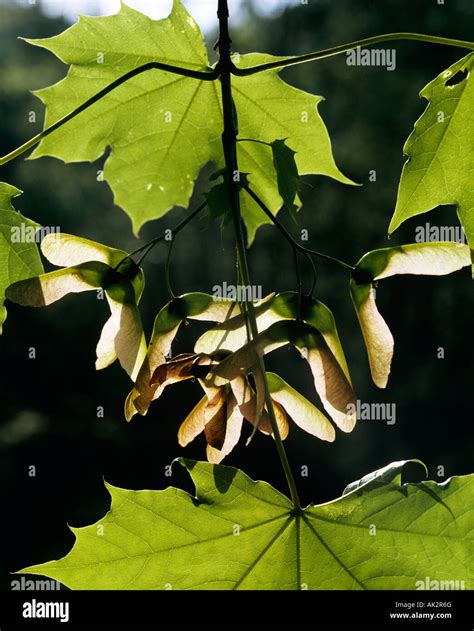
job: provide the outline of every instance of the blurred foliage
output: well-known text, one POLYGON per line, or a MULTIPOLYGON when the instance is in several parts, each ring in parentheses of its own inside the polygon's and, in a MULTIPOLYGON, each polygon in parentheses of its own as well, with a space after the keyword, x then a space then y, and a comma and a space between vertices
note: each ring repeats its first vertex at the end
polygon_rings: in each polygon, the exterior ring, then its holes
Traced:
MULTIPOLYGON (((79 527, 103 516, 109 502, 101 479, 126 488, 163 488, 171 483, 191 490, 184 474, 176 470, 171 479, 165 477, 165 465, 182 452, 175 437, 179 424, 200 395, 198 385, 187 382, 168 389, 147 416, 125 423, 121 409, 130 384, 117 365, 97 374, 94 370, 95 346, 108 310, 93 295, 71 296, 45 310, 23 309, 11 304, 0 347, 2 358, 0 447, 3 502, 12 518, 4 523, 11 546, 4 553, 3 581, 9 586, 8 571, 64 555, 74 539, 65 522, 79 527), (36 347, 36 359, 28 359, 29 347, 36 347), (97 418, 97 406, 104 406, 105 418, 97 418), (29 477, 29 466, 36 466, 36 477, 29 477)), ((472 378, 472 285, 467 271, 443 278, 400 277, 384 281, 376 300, 397 341, 389 388, 380 392, 371 384, 365 349, 348 293, 347 273, 324 263, 318 265, 317 296, 334 311, 359 399, 365 402, 396 402, 397 422, 390 427, 381 421, 361 421, 351 435, 338 434, 334 444, 324 444, 292 426, 287 447, 304 503, 326 501, 339 495, 349 482, 394 460, 417 457, 424 460, 435 480, 441 464, 447 476, 472 472, 472 408, 469 397, 472 378), (309 477, 300 477, 301 466, 309 466, 309 477), (445 349, 445 360, 437 359, 437 348, 445 349)), ((397 70, 347 66, 344 55, 283 71, 282 77, 299 87, 326 97, 319 109, 330 131, 336 160, 343 172, 364 186, 350 188, 321 177, 304 178, 299 187, 304 205, 297 218, 299 226, 282 212, 286 224, 297 236, 300 229, 309 230, 309 246, 354 263, 369 249, 414 241, 417 224, 455 225, 455 209, 443 207, 406 223, 387 241, 387 227, 395 205, 398 180, 403 162, 402 146, 425 105, 416 95, 427 82, 465 53, 461 50, 412 42, 392 43, 397 52, 397 70), (369 170, 376 170, 377 182, 369 182, 369 170)), ((290 8, 272 21, 261 19, 249 3, 247 21, 233 33, 235 51, 298 54, 387 31, 415 31, 472 40, 473 1, 455 0, 440 6, 433 0, 386 0, 383 5, 375 0, 311 0, 309 4, 290 8)), ((137 247, 127 216, 115 206, 108 185, 96 179, 101 163, 67 165, 49 158, 27 162, 21 159, 2 168, 0 178, 26 191, 15 203, 25 215, 41 223, 125 249, 137 247)), ((37 6, 21 8, 9 0, 0 4, 0 152, 5 153, 39 131, 44 118, 41 103, 28 92, 64 77, 65 68, 48 53, 17 40, 17 36, 48 37, 66 28, 62 20, 46 18, 37 6)), ((230 227, 223 231, 203 218, 186 228, 174 247, 172 281, 175 293, 196 290, 212 292, 212 285, 234 281, 235 263, 230 227)), ((272 227, 261 230, 249 255, 253 281, 267 292, 296 288, 291 250, 272 227)), ((286 491, 276 451, 270 439, 257 436, 249 448, 242 445, 225 461, 286 491)), ((149 333, 155 314, 167 299, 164 274, 165 246, 152 252, 145 264, 147 284, 142 304, 144 324, 149 333)), ((301 357, 284 348, 271 355, 267 365, 315 401, 311 377, 301 357)), ((140 234, 144 241, 174 225, 186 212, 178 208, 163 220, 147 225, 140 234)), ((204 326, 194 323, 182 329, 174 346, 174 353, 186 351, 204 326)), ((190 457, 204 458, 204 443, 201 438, 183 452, 190 457)), ((192 207, 201 199, 202 181, 210 172, 202 176, 192 207)))

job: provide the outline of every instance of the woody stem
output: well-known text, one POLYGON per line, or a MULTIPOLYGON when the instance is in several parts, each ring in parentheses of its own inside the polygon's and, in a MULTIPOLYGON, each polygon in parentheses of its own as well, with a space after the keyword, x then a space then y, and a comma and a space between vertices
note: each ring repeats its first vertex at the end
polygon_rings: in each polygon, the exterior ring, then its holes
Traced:
MULTIPOLYGON (((223 107, 224 129, 222 136, 222 140, 226 169, 226 179, 233 219, 236 242, 237 256, 240 273, 243 283, 247 286, 251 285, 240 209, 239 186, 234 177, 238 172, 237 149, 237 132, 236 113, 232 95, 231 77, 233 66, 231 58, 231 42, 228 26, 229 13, 227 0, 218 0, 219 37, 216 47, 219 53, 219 60, 218 65, 223 107)), ((265 404, 269 417, 276 446, 289 488, 295 511, 301 511, 301 506, 295 482, 281 437, 278 426, 269 389, 263 357, 259 357, 258 367, 262 374, 265 393, 265 404)), ((245 312, 252 340, 258 335, 258 327, 253 303, 251 300, 245 302, 245 312)))

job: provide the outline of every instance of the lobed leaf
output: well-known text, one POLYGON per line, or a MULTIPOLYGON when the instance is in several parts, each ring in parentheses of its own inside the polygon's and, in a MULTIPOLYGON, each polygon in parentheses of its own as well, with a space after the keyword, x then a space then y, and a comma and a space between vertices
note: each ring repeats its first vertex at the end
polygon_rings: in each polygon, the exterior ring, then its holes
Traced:
POLYGON ((369 480, 336 500, 320 505, 311 505, 297 514, 287 498, 265 482, 255 482, 238 469, 181 459, 181 463, 191 475, 196 487, 195 498, 182 490, 170 487, 162 491, 130 491, 107 485, 112 501, 110 511, 94 525, 72 529, 77 541, 64 558, 19 570, 21 574, 39 574, 59 581, 71 589, 148 590, 152 589, 313 590, 416 590, 418 581, 459 581, 467 589, 472 589, 472 560, 474 553, 474 531, 471 507, 474 484, 474 476, 453 477, 441 484, 430 482, 400 484, 404 462, 396 462, 373 474, 369 480))
POLYGON ((428 100, 428 106, 417 122, 404 147, 404 154, 409 157, 403 168, 399 188, 396 207, 389 228, 389 234, 397 229, 403 222, 412 217, 426 212, 440 205, 455 204, 462 225, 472 252, 474 252, 474 190, 472 183, 474 176, 474 154, 472 150, 474 142, 474 84, 472 77, 474 54, 470 53, 440 74, 421 91, 420 96, 428 100))
POLYGON ((35 241, 27 242, 13 238, 16 231, 21 235, 22 226, 30 231, 40 226, 36 223, 25 217, 15 210, 12 204, 12 199, 20 195, 22 191, 8 184, 0 182, 0 335, 7 316, 7 312, 4 303, 6 289, 13 283, 43 273, 43 268, 37 246, 35 241))
MULTIPOLYGON (((214 162, 219 170, 224 164, 221 142, 223 123, 219 81, 202 81, 152 69, 126 82, 58 130, 44 138, 33 153, 32 158, 48 155, 70 162, 98 160, 110 146, 111 152, 105 163, 104 178, 112 188, 115 203, 123 208, 131 218, 136 234, 145 222, 161 217, 175 206, 187 207, 199 172, 209 162, 214 162)), ((157 61, 200 71, 211 71, 202 34, 180 0, 174 0, 169 18, 155 21, 122 3, 119 14, 103 17, 80 17, 76 24, 58 36, 27 42, 48 49, 70 67, 67 76, 56 84, 35 93, 46 106, 46 126, 50 125, 126 73, 148 63, 157 61), (133 42, 133 46, 124 48, 124 42, 133 42), (146 33, 146 37, 137 37, 137 33, 146 33)), ((242 138, 254 138, 269 143, 278 138, 287 138, 288 147, 297 153, 296 164, 300 174, 314 173, 328 176, 348 184, 353 183, 341 173, 334 162, 329 135, 316 108, 322 99, 292 87, 280 80, 276 70, 256 76, 233 78, 233 95, 239 119, 239 132, 242 138)), ((253 143, 238 143, 238 158, 240 171, 248 174, 253 189, 275 214, 282 204, 270 147, 253 143)), ((251 243, 259 226, 269 221, 254 201, 242 196, 242 213, 251 243)), ((269 55, 252 54, 233 58, 241 68, 274 59, 269 55)))

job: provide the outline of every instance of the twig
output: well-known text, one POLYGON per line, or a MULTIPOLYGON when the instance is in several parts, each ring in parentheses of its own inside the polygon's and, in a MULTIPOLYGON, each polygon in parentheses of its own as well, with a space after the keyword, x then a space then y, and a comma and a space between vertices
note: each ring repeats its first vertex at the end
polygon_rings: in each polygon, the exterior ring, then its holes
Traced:
POLYGON ((404 32, 384 34, 362 39, 349 43, 303 55, 280 60, 247 68, 239 68, 233 65, 232 73, 237 76, 247 76, 268 70, 287 67, 321 59, 340 54, 354 49, 358 47, 369 46, 379 43, 398 40, 411 40, 444 45, 463 48, 470 50, 474 50, 474 42, 460 40, 416 33, 404 32))
MULTIPOLYGON (((132 257, 136 254, 145 250, 145 251, 141 258, 138 260, 137 265, 140 266, 142 262, 155 245, 166 238, 169 228, 163 234, 153 239, 142 246, 134 250, 125 257, 116 265, 114 269, 117 270, 124 262, 132 257)), ((208 201, 205 201, 189 215, 186 217, 171 230, 173 236, 177 234, 198 214, 206 207, 208 201)))
POLYGON ((333 262, 347 269, 352 270, 355 268, 354 267, 337 258, 306 248, 297 242, 280 222, 271 212, 261 199, 252 190, 248 185, 243 184, 242 187, 260 207, 284 236, 293 248, 295 248, 309 255, 318 257, 325 260, 333 262))

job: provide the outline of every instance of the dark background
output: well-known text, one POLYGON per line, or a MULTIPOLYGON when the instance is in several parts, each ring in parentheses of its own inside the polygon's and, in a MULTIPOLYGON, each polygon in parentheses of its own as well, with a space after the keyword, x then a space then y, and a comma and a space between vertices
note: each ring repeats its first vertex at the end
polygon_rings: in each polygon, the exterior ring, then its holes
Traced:
MULTIPOLYGON (((102 372, 94 371, 95 347, 108 311, 90 294, 71 296, 44 310, 24 309, 11 304, 0 343, 1 377, 0 467, 4 533, 1 557, 1 586, 10 588, 10 571, 66 555, 74 540, 66 525, 84 526, 102 517, 110 505, 102 478, 119 487, 160 489, 172 484, 192 490, 185 474, 176 468, 171 480, 164 475, 166 465, 179 455, 203 459, 205 443, 200 439, 183 451, 176 442, 177 427, 200 396, 198 385, 187 382, 168 388, 147 416, 125 423, 121 406, 131 384, 117 364, 102 372), (104 406, 106 418, 96 418, 97 406, 104 406), (36 360, 28 359, 28 348, 36 348, 36 360), (36 477, 28 477, 29 465, 36 466, 36 477)), ((361 421, 350 435, 339 432, 334 444, 325 444, 292 426, 286 445, 304 504, 327 501, 340 495, 346 484, 392 461, 415 457, 424 460, 434 480, 472 471, 472 286, 468 270, 444 278, 400 277, 381 281, 377 302, 397 341, 388 389, 380 392, 371 382, 363 341, 349 297, 347 273, 337 268, 319 263, 317 296, 334 311, 358 396, 363 402, 396 402, 397 422, 392 427, 378 421, 361 421), (309 466, 309 477, 300 478, 301 465, 309 466), (437 347, 445 348, 445 360, 437 359, 437 347), (444 466, 444 476, 438 477, 438 466, 444 466)), ((416 96, 423 86, 464 54, 464 50, 413 42, 389 43, 397 52, 397 69, 347 67, 345 55, 284 71, 282 76, 296 86, 327 97, 319 108, 331 135, 336 162, 345 174, 364 185, 350 188, 323 177, 305 177, 299 191, 304 203, 298 222, 310 232, 309 246, 353 263, 370 249, 414 241, 416 225, 457 225, 455 209, 447 206, 407 222, 388 241, 386 236, 403 161, 402 146, 426 104, 416 96), (377 171, 377 182, 368 182, 371 169, 377 171)), ((273 20, 262 20, 248 3, 246 22, 233 31, 235 51, 298 54, 388 31, 414 31, 472 40, 473 0, 452 0, 441 6, 434 0, 332 0, 310 0, 309 5, 290 8, 273 20)), ((95 177, 102 163, 65 165, 56 159, 44 158, 29 162, 20 159, 1 168, 0 178, 26 191, 15 203, 17 208, 40 223, 129 250, 137 247, 127 215, 113 205, 111 191, 95 177)), ((28 91, 48 85, 64 77, 65 67, 47 51, 31 47, 15 38, 52 36, 65 28, 65 22, 44 16, 38 6, 21 8, 11 0, 0 3, 0 150, 2 155, 42 129, 43 107, 28 91), (28 123, 29 111, 37 112, 37 124, 28 123)), ((235 278, 232 234, 198 220, 187 228, 175 245, 172 279, 175 292, 212 291, 212 286, 235 278)), ((261 228, 250 254, 253 283, 263 285, 264 292, 296 289, 291 251, 272 227, 261 228)), ((223 463, 238 466, 255 479, 265 479, 286 493, 286 485, 272 440, 258 435, 250 447, 239 446, 223 463)), ((156 313, 167 300, 164 275, 165 247, 157 248, 145 263, 147 285, 141 308, 148 335, 156 313)), ((311 399, 316 400, 309 371, 296 354, 285 349, 274 353, 267 363, 311 399)), ((140 234, 144 241, 174 225, 186 212, 177 208, 161 221, 147 225, 140 234)), ((181 330, 173 349, 175 353, 188 351, 202 326, 193 324, 181 330)), ((290 230, 299 230, 283 212, 281 216, 290 230)))

